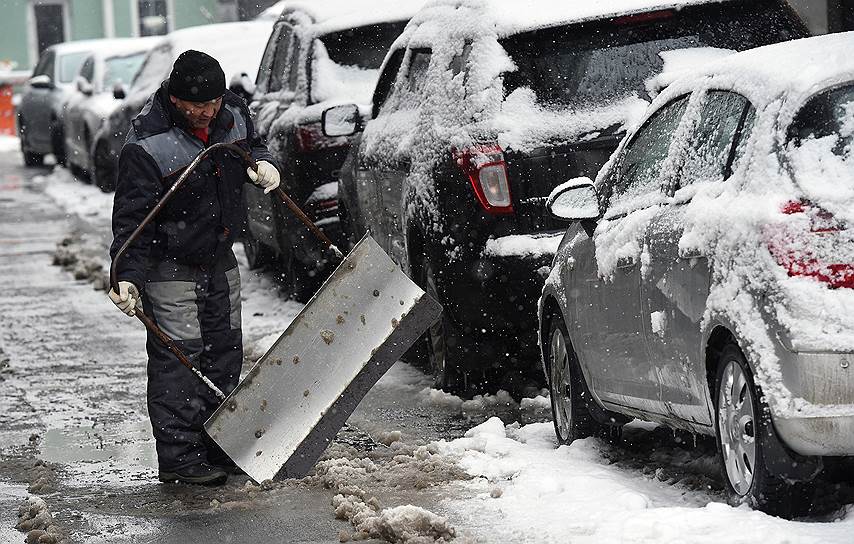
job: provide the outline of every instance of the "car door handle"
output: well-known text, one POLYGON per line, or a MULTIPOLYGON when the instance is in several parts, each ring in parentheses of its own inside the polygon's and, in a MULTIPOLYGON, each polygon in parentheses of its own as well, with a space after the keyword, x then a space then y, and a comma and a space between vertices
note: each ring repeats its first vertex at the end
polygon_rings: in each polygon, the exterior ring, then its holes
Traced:
POLYGON ((623 269, 627 269, 632 268, 636 265, 636 260, 632 257, 619 257, 617 263, 617 268, 623 269))

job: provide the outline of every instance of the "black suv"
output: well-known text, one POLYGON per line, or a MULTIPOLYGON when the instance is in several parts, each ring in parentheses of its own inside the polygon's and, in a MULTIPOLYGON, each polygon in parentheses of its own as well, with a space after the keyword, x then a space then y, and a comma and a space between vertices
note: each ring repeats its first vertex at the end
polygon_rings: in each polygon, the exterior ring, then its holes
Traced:
MULTIPOLYGON (((256 117, 256 126, 281 166, 283 188, 333 241, 340 244, 341 232, 338 216, 338 176, 349 147, 349 138, 327 138, 321 131, 321 116, 323 109, 341 101, 369 100, 385 53, 421 5, 421 0, 388 0, 383 10, 366 11, 364 2, 354 1, 347 10, 341 11, 341 4, 328 5, 322 2, 286 5, 271 34, 259 70, 254 97, 250 107, 256 117)), ((309 298, 332 268, 313 236, 274 195, 264 195, 262 191, 245 191, 249 225, 243 241, 250 268, 275 265, 300 301, 309 298)), ((375 7, 381 3, 370 2, 375 7)))
POLYGON ((347 217, 354 239, 368 230, 403 268, 445 306, 443 320, 429 331, 425 348, 440 387, 466 395, 500 386, 514 390, 542 379, 538 363, 536 303, 565 225, 549 215, 544 204, 552 189, 571 178, 596 175, 631 124, 645 111, 650 91, 671 72, 721 54, 807 35, 804 25, 785 3, 771 0, 708 2, 661 2, 661 7, 617 14, 604 3, 581 10, 558 1, 543 1, 543 9, 534 14, 517 13, 507 21, 504 12, 463 6, 450 0, 432 4, 417 15, 388 53, 372 100, 370 119, 363 119, 356 105, 342 105, 325 111, 324 133, 337 136, 363 131, 346 162, 339 189, 342 217, 347 217), (469 21, 465 31, 455 21, 469 21))

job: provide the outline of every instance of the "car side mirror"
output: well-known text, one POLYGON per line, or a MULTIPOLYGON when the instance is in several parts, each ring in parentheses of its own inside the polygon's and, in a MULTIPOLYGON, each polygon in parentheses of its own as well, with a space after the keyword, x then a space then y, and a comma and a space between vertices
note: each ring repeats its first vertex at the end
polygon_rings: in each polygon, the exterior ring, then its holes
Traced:
POLYGON ((559 219, 570 221, 595 220, 600 217, 598 194, 591 180, 585 176, 571 179, 555 188, 548 197, 546 207, 552 215, 559 219))
POLYGON ((322 116, 322 130, 324 135, 328 137, 335 137, 350 136, 362 130, 362 121, 358 106, 353 104, 342 105, 334 106, 323 111, 322 116))
POLYGON ((45 74, 32 77, 29 81, 29 85, 33 88, 42 89, 51 89, 54 87, 51 77, 45 74))
POLYGON ((242 97, 247 103, 250 102, 256 90, 256 85, 244 71, 243 73, 235 73, 232 77, 229 83, 229 90, 242 97))
POLYGON ((116 83, 113 88, 113 97, 118 100, 122 100, 126 98, 127 92, 125 85, 121 83, 116 83))
POLYGON ((85 79, 81 76, 77 76, 75 81, 77 90, 83 94, 87 96, 91 96, 94 91, 92 84, 85 79))

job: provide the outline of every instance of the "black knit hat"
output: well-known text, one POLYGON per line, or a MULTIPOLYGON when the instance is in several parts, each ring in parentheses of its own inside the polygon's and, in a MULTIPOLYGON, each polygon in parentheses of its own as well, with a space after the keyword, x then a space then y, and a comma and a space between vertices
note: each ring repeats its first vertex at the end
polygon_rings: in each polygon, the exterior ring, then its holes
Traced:
POLYGON ((225 75, 218 61, 205 53, 194 50, 186 50, 176 60, 169 78, 168 90, 169 94, 179 99, 194 102, 206 102, 224 95, 226 88, 225 75))

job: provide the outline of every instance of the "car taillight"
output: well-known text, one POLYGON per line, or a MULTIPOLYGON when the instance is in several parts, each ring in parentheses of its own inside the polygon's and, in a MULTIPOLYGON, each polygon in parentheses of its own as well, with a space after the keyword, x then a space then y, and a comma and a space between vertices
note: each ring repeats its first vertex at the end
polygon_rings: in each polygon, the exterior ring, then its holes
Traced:
POLYGON ((810 277, 827 284, 832 288, 854 288, 854 263, 848 262, 852 253, 850 247, 854 242, 845 225, 835 219, 831 213, 806 200, 794 200, 785 203, 780 210, 783 214, 791 216, 804 214, 803 220, 790 224, 768 226, 765 230, 765 238, 769 249, 778 264, 786 269, 790 276, 810 277))
POLYGON ((319 123, 311 123, 313 124, 298 125, 296 131, 297 147, 298 151, 303 153, 338 147, 348 146, 350 140, 346 137, 328 137, 323 134, 322 127, 319 123))
POLYGON ((509 181, 503 152, 500 146, 494 145, 477 145, 453 152, 453 158, 455 162, 468 177, 478 201, 487 212, 494 214, 512 214, 513 210, 509 181))

